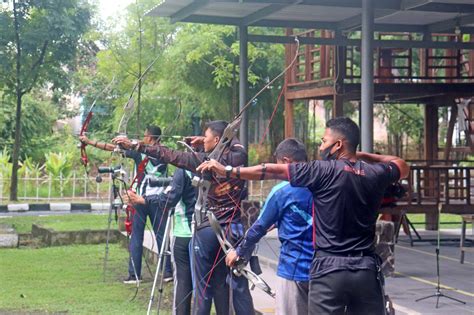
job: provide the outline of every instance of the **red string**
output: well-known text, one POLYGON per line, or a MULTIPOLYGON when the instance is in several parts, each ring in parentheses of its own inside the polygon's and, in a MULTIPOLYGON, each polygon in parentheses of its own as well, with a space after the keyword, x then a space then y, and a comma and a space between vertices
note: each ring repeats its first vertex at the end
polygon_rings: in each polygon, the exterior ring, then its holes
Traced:
MULTIPOLYGON (((222 250, 222 247, 220 246, 208 276, 206 282, 206 284, 203 291, 201 295, 201 299, 204 299, 205 295, 205 293, 209 285, 210 280, 218 262, 218 258, 222 250)), ((227 191, 226 193, 227 195, 235 205, 235 208, 230 218, 225 222, 226 226, 225 234, 226 238, 228 235, 229 229, 237 210, 241 210, 240 206, 232 197, 227 191)), ((218 182, 217 178, 213 175, 213 179, 218 182)))
MULTIPOLYGON (((281 90, 271 116, 268 124, 260 141, 259 145, 262 145, 269 130, 271 123, 273 120, 278 108, 278 106, 284 93, 284 85, 281 90)), ((222 250, 222 247, 220 247, 215 258, 212 266, 206 281, 206 283, 200 299, 204 299, 206 291, 209 285, 210 280, 218 262, 218 258, 222 250)), ((240 206, 232 197, 228 192, 227 195, 235 205, 235 208, 232 215, 226 223, 226 228, 225 235, 227 236, 229 231, 230 225, 237 211, 237 210, 241 210, 240 206)), ((217 181, 217 177, 213 176, 213 180, 217 181)))
POLYGON ((272 121, 276 113, 279 104, 283 94, 284 94, 284 88, 283 86, 279 95, 275 106, 274 107, 273 111, 268 124, 261 139, 259 143, 259 145, 262 145, 268 132, 272 121))
MULTIPOLYGON (((260 141, 259 145, 262 145, 269 130, 271 123, 273 120, 278 108, 278 106, 284 93, 284 85, 280 92, 268 124, 260 141)), ((214 270, 216 267, 218 258, 223 247, 220 247, 215 258, 213 265, 206 280, 206 284, 202 293, 201 298, 204 299, 205 294, 214 270)), ((230 225, 235 215, 237 210, 241 210, 240 206, 232 197, 228 192, 227 195, 232 201, 236 206, 231 217, 226 223, 227 224, 225 234, 227 236, 230 225)), ((217 181, 217 177, 213 176, 215 181, 217 181)))

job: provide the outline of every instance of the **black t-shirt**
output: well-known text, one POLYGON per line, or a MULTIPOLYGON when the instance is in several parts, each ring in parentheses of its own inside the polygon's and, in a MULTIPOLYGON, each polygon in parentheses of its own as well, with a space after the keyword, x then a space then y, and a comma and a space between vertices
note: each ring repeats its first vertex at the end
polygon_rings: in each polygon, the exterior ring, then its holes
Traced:
MULTIPOLYGON (((400 178, 399 168, 394 163, 381 163, 369 164, 361 161, 353 162, 346 160, 334 160, 332 161, 313 161, 306 163, 294 163, 289 165, 289 179, 292 186, 301 187, 306 187, 313 193, 314 203, 315 244, 317 250, 342 255, 360 252, 367 253, 373 250, 375 235, 375 226, 378 210, 386 188, 400 178)), ((316 265, 314 260, 310 276, 318 276, 332 271, 344 269, 372 269, 376 267, 364 257, 321 257, 316 265)))

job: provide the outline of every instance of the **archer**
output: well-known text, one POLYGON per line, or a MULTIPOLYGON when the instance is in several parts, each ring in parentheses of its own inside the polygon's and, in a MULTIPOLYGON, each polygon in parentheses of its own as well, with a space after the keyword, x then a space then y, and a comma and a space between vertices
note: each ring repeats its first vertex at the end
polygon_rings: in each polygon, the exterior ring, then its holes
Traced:
MULTIPOLYGON (((144 202, 136 203, 131 200, 136 213, 131 216, 132 224, 130 246, 129 275, 123 282, 126 284, 135 284, 141 279, 142 259, 144 234, 147 217, 149 217, 152 224, 158 246, 161 246, 164 235, 165 224, 163 222, 166 217, 163 210, 153 198, 162 193, 164 187, 156 187, 154 184, 157 178, 166 176, 167 172, 167 165, 153 158, 149 158, 144 155, 132 150, 125 150, 123 155, 134 160, 137 175, 135 187, 132 187, 138 195, 143 197, 144 202)), ((155 145, 160 143, 161 128, 157 126, 148 126, 145 131, 143 142, 149 145, 155 145)), ((92 146, 102 150, 111 151, 116 150, 116 145, 110 143, 100 142, 88 139, 86 136, 79 136, 81 142, 92 146)), ((165 281, 173 280, 171 263, 168 257, 166 264, 165 281)), ((125 202, 129 202, 129 195, 134 194, 131 192, 123 197, 125 202)))

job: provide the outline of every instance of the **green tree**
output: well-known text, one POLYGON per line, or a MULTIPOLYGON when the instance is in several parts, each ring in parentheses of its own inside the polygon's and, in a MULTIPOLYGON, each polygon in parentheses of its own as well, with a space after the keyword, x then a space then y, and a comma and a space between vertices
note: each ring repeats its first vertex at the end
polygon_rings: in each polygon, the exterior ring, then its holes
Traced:
MULTIPOLYGON (((123 113, 122 109, 127 100, 134 85, 144 70, 153 60, 157 60, 149 73, 141 81, 134 96, 136 108, 128 123, 129 135, 141 135, 146 125, 153 123, 164 127, 164 133, 190 134, 200 130, 200 122, 215 119, 231 120, 238 111, 238 87, 239 69, 238 65, 239 49, 236 27, 192 24, 180 24, 172 25, 165 19, 143 16, 144 13, 155 5, 155 1, 143 0, 130 5, 123 16, 116 17, 122 23, 103 30, 104 44, 106 48, 98 52, 96 72, 92 74, 91 79, 103 81, 97 86, 103 86, 115 76, 118 82, 107 103, 113 106, 104 107, 104 115, 114 116, 106 125, 101 126, 103 137, 114 131, 123 113), (119 32, 116 27, 122 27, 119 32)), ((249 98, 262 88, 267 82, 283 70, 284 45, 255 44, 249 43, 249 98)), ((258 97, 249 109, 251 118, 261 114, 266 118, 270 117, 283 83, 282 78, 258 97)), ((283 138, 282 118, 282 107, 281 105, 270 131, 270 140, 283 138)), ((282 30, 259 29, 261 33, 278 34, 282 30)), ((80 79, 82 82, 93 81, 80 79)), ((101 136, 100 131, 96 136, 101 136)))
POLYGON ((394 154, 399 156, 403 156, 403 139, 408 138, 420 145, 423 137, 423 115, 421 107, 416 104, 385 104, 376 106, 376 113, 382 120, 387 125, 388 137, 389 154, 394 154))
MULTIPOLYGON (((44 156, 44 151, 50 147, 55 138, 53 135, 53 125, 58 116, 56 105, 51 102, 50 98, 39 92, 34 90, 29 94, 25 95, 22 99, 22 120, 21 133, 22 145, 20 151, 20 155, 23 159, 26 155, 37 161, 43 160, 44 156)), ((0 125, 0 149, 13 146, 13 136, 11 132, 14 128, 15 120, 15 99, 12 97, 6 97, 3 102, 3 106, 0 109, 0 114, 2 122, 0 125)))
MULTIPOLYGON (((105 48, 97 53, 97 72, 104 81, 110 81, 114 76, 117 82, 112 98, 108 101, 113 104, 112 110, 115 118, 109 121, 107 128, 109 133, 115 130, 123 113, 122 108, 127 101, 135 84, 138 84, 134 94, 135 109, 128 123, 128 131, 133 131, 135 135, 141 135, 147 125, 152 123, 157 114, 163 106, 159 105, 169 102, 169 97, 158 95, 154 92, 157 84, 158 70, 160 66, 160 60, 167 47, 172 41, 174 31, 176 27, 162 19, 152 18, 145 15, 147 11, 156 5, 156 1, 145 0, 136 2, 127 7, 124 16, 119 16, 116 22, 102 30, 105 48), (146 68, 153 63, 145 77, 146 68)), ((171 118, 173 111, 173 106, 169 112, 171 118)))
POLYGON ((18 163, 21 145, 22 107, 23 97, 29 93, 35 88, 50 83, 53 90, 59 89, 66 90, 68 85, 66 78, 75 60, 78 43, 90 24, 91 11, 87 2, 82 0, 26 0, 20 1, 12 0, 12 5, 7 9, 0 10, 0 87, 6 95, 13 97, 16 101, 15 118, 15 139, 12 157, 12 176, 10 194, 10 200, 17 200, 17 180, 19 164, 18 163))

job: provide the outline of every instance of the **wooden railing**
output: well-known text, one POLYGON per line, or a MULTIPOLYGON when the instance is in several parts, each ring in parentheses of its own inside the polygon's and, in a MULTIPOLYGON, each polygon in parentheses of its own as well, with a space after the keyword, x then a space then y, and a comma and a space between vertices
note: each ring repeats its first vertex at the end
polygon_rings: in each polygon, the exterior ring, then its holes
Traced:
POLYGON ((474 167, 446 166, 439 165, 437 166, 411 166, 410 175, 408 181, 408 189, 407 196, 404 200, 407 205, 415 205, 419 206, 440 204, 452 206, 474 206, 474 167))
MULTIPOLYGON (((374 77, 377 83, 474 83, 474 52, 470 50, 448 49, 426 49, 414 48, 408 49, 386 48, 378 48, 376 52, 376 61, 374 69, 374 77)), ((335 66, 337 49, 333 46, 317 45, 302 45, 298 51, 295 49, 291 50, 293 55, 289 57, 290 61, 296 52, 298 56, 297 62, 293 67, 289 76, 288 86, 297 86, 314 83, 322 83, 327 80, 329 86, 335 79, 335 66)), ((360 83, 360 47, 348 46, 344 49, 345 63, 345 83, 360 83)), ((379 33, 379 40, 389 39, 402 40, 415 40, 412 33, 379 33)), ((330 31, 320 30, 310 30, 296 35, 305 37, 333 38, 334 34, 330 31)), ((446 34, 433 34, 431 40, 436 41, 459 41, 462 35, 446 34)))
MULTIPOLYGON (((332 80, 334 77, 334 46, 316 45, 301 45, 299 50, 293 49, 291 58, 292 60, 295 52, 297 55, 297 60, 291 71, 289 85, 299 85, 303 83, 316 82, 327 80, 332 80)), ((332 31, 320 30, 311 30, 296 34, 301 37, 311 37, 332 38, 333 36, 332 31)))

